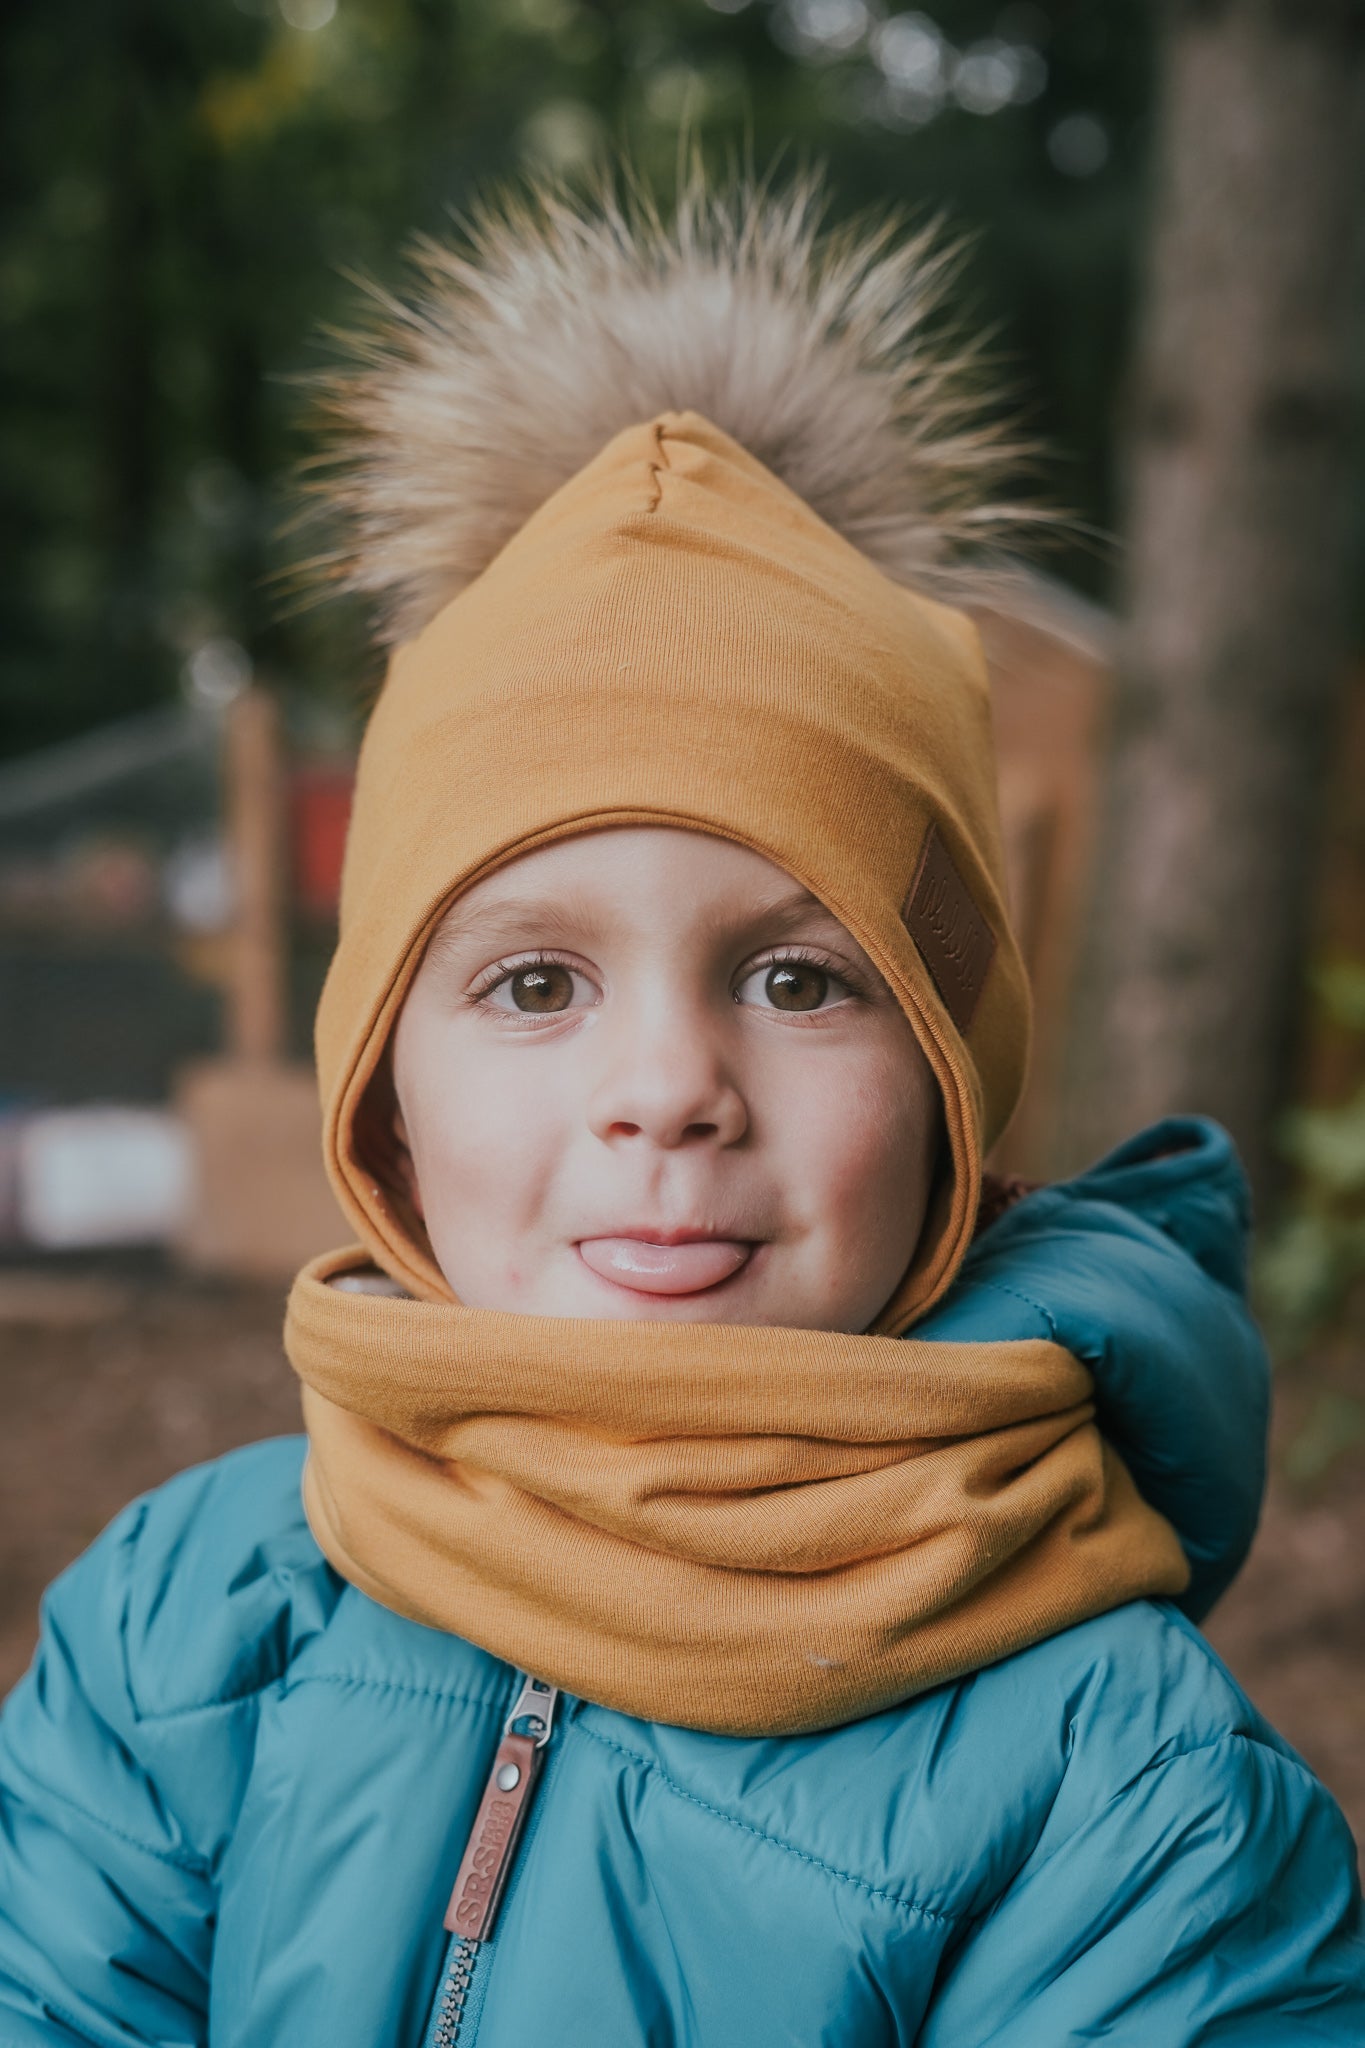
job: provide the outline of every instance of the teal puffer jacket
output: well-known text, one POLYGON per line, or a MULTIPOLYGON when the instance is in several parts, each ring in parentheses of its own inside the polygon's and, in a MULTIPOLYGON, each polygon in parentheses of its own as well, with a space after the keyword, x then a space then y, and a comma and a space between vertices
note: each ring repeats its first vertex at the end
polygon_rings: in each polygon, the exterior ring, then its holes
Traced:
MULTIPOLYGON (((666 2048, 891 2048, 1058 2048, 1101 2040, 1140 2048, 1365 2042, 1365 1963, 1352 1844, 1332 1800, 1253 1709, 1176 1606, 1137 1602, 880 1715, 813 1737, 742 1741, 633 1721, 580 1699, 561 1699, 541 1780, 493 1938, 455 1970, 441 1918, 518 1677, 479 1649, 391 1614, 342 1582, 317 1552, 299 1509, 300 1442, 266 1442, 184 1475, 128 1509, 49 1593, 38 1659, 0 1718, 0 2044, 212 2044, 212 2048, 666 2048)), ((1211 1125, 1160 1126, 1079 1180, 1026 1199, 988 1232, 924 1333, 963 1340, 1053 1334, 1095 1368, 1107 1423, 1145 1489, 1180 1528, 1195 1566, 1194 1611, 1218 1592, 1244 1554, 1260 1497, 1265 1361, 1242 1302, 1245 1196, 1231 1148, 1211 1125)))

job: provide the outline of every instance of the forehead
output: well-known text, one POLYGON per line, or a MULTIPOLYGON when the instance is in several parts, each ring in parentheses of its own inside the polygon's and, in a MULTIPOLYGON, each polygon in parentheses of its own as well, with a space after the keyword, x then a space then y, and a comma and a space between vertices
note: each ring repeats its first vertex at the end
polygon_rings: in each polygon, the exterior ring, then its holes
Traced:
POLYGON ((470 887, 449 908, 436 931, 432 949, 443 951, 523 924, 626 929, 637 923, 652 927, 665 910, 670 919, 739 926, 760 920, 838 924, 829 911, 785 870, 750 848, 705 832, 662 826, 601 829, 537 848, 508 862, 470 887))

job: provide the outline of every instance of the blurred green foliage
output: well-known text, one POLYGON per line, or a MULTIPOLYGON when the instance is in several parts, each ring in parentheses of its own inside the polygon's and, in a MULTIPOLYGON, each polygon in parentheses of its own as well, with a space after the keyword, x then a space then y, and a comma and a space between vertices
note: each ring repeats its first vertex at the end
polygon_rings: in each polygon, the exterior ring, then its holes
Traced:
POLYGON ((1285 1449, 1281 1466, 1290 1483, 1308 1489, 1325 1476, 1341 1456, 1365 1443, 1365 1404, 1335 1389, 1325 1389, 1316 1396, 1304 1420, 1285 1449))
MULTIPOLYGON (((1281 1132, 1282 1151, 1295 1170, 1295 1186, 1278 1222, 1261 1244, 1258 1263, 1258 1289, 1271 1340, 1281 1355, 1294 1356, 1339 1313, 1365 1274, 1365 1083, 1341 1105, 1296 1109, 1285 1118, 1281 1132)), ((1365 1038, 1365 962, 1338 960, 1325 965, 1313 978, 1313 993, 1331 1024, 1365 1038)))
MULTIPOLYGON (((1061 450, 1050 494, 1101 527, 1112 519, 1114 422, 1127 331, 1149 101, 1149 11, 1140 0, 1067 0, 1007 6, 945 0, 923 12, 843 0, 130 0, 10 0, 0 58, 0 117, 7 147, 0 201, 0 329, 9 371, 0 405, 0 757, 172 696, 190 673, 210 688, 247 667, 345 707, 362 696, 373 672, 361 619, 339 608, 283 616, 269 576, 289 558, 279 534, 287 473, 304 446, 298 376, 323 365, 322 326, 345 321, 355 301, 348 270, 400 283, 402 246, 414 230, 435 230, 482 186, 544 166, 570 176, 600 150, 626 147, 655 184, 670 184, 682 126, 720 161, 828 161, 839 212, 890 202, 948 218, 977 237, 968 280, 972 315, 998 325, 1000 351, 1032 426, 1061 450)), ((1103 550, 1082 548, 1062 567, 1096 589, 1109 571, 1103 550)))

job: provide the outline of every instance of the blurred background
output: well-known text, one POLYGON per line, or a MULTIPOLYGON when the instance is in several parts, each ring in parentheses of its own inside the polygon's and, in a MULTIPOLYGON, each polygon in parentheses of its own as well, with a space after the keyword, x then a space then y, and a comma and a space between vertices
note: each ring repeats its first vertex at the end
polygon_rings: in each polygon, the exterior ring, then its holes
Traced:
POLYGON ((1034 1081, 996 1164, 1041 1179, 1074 1169, 1146 1119, 1191 1108, 1221 1116, 1243 1145, 1257 1192, 1256 1290, 1277 1359, 1275 1474, 1258 1549, 1209 1631, 1254 1696, 1331 1784, 1365 1838, 1365 357, 1365 7, 1357 0, 1038 0, 900 8, 891 0, 177 0, 12 0, 0 35, 0 317, 7 367, 0 421, 0 1688, 28 1659, 40 1589, 135 1491, 234 1442, 297 1424, 277 1331, 292 1268, 345 1230, 321 1181, 307 1043, 332 932, 354 747, 380 672, 360 609, 289 602, 291 471, 309 449, 306 381, 332 360, 326 331, 355 316, 357 272, 401 290, 404 246, 499 181, 548 170, 571 181, 622 148, 666 197, 686 134, 717 164, 827 164, 836 218, 891 204, 969 238, 955 310, 988 328, 1011 406, 1052 452, 1040 487, 1074 519, 1010 602, 980 616, 995 688, 1011 890, 1040 1009, 1034 1081))

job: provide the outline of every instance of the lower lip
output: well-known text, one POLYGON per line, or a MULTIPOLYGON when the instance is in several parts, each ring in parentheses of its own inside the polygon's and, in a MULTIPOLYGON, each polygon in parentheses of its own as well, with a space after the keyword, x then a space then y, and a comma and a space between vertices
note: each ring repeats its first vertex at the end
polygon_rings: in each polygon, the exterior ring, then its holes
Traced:
POLYGON ((740 1272, 748 1262, 755 1247, 750 1242, 714 1239, 698 1240, 668 1245, 623 1236, 580 1240, 577 1249, 584 1262, 598 1277, 634 1291, 661 1296, 691 1295, 720 1285, 740 1272))

